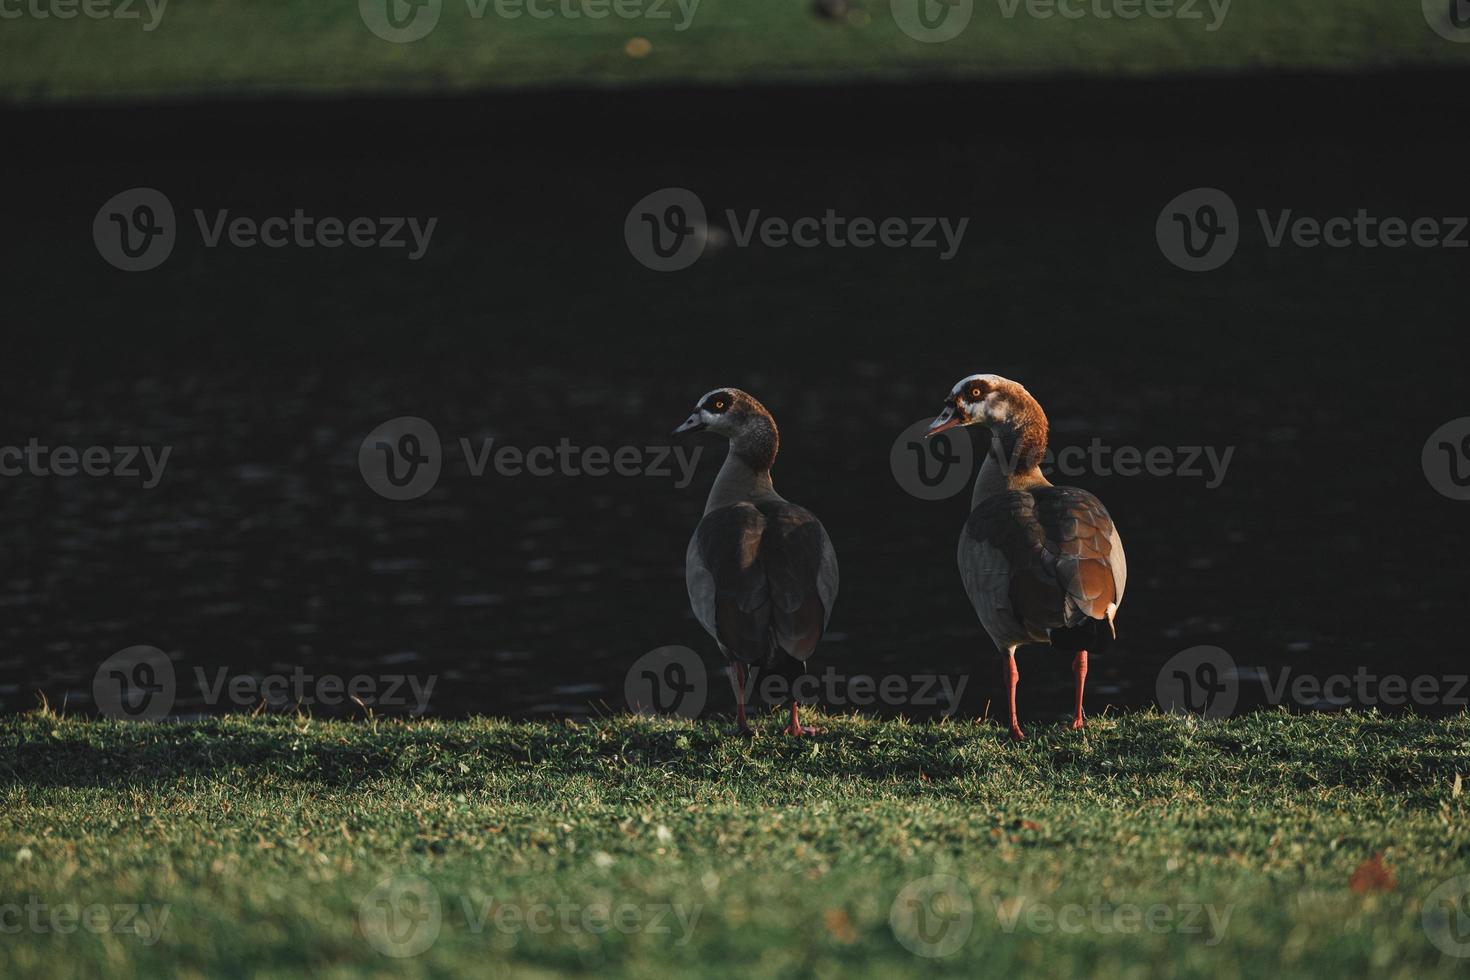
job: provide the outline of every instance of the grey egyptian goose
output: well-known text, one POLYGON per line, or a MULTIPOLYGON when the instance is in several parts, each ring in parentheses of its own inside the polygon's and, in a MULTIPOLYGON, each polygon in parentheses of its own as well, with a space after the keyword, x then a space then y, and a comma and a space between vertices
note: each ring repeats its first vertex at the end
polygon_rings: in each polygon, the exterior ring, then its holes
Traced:
POLYGON ((1076 686, 1074 730, 1083 728, 1083 691, 1090 652, 1104 651, 1116 637, 1114 619, 1123 596, 1127 572, 1122 542, 1107 511, 1095 496, 1078 488, 1052 485, 1039 471, 1047 447, 1048 421, 1040 405, 1019 383, 994 375, 976 373, 954 386, 942 411, 927 430, 930 437, 958 426, 980 425, 989 430, 991 447, 976 479, 969 518, 959 540, 958 563, 963 585, 988 635, 1004 655, 1011 733, 1015 740, 1025 738, 1017 719, 1015 651, 1022 645, 1036 643, 1074 654, 1073 668, 1076 686))
MULTIPOLYGON (((745 709, 747 669, 754 667, 791 678, 803 673, 825 630, 837 596, 839 575, 835 554, 823 526, 811 512, 782 498, 774 489, 770 474, 779 448, 779 433, 772 415, 752 395, 734 388, 720 388, 705 394, 675 434, 708 430, 730 440, 729 452, 715 480, 686 554, 686 585, 693 612, 732 667, 739 733, 751 736, 745 709)), ((817 729, 801 726, 794 697, 786 735, 813 735, 817 729)))

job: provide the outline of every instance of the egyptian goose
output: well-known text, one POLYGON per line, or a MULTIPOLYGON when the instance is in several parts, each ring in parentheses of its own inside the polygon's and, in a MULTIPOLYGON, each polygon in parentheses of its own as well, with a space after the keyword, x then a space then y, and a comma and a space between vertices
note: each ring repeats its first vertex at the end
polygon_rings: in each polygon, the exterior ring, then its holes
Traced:
POLYGON ((1041 406, 1019 383, 994 375, 978 374, 963 379, 951 390, 944 408, 928 429, 929 437, 958 426, 981 425, 989 430, 991 446, 974 485, 970 515, 958 543, 958 564, 963 585, 987 633, 1004 656, 1012 737, 1024 739, 1016 713, 1016 648, 1027 643, 1046 643, 1058 651, 1072 652, 1076 690, 1073 729, 1083 728, 1083 692, 1090 652, 1101 652, 1115 639, 1114 618, 1122 600, 1127 574, 1123 545, 1107 511, 1095 496, 1078 488, 1051 485, 1038 469, 1047 447, 1048 423, 1041 406))
MULTIPOLYGON (((779 433, 772 415, 752 395, 734 388, 720 388, 705 394, 675 434, 706 430, 727 437, 731 447, 710 491, 703 514, 686 552, 686 584, 693 612, 731 665, 739 733, 753 735, 745 717, 746 669, 753 667, 791 678, 802 674, 825 630, 838 592, 838 567, 833 548, 823 526, 811 512, 782 498, 773 487, 770 473, 779 448, 779 433)), ((816 729, 800 725, 796 700, 792 697, 790 723, 784 734, 796 736, 815 734, 816 729)))

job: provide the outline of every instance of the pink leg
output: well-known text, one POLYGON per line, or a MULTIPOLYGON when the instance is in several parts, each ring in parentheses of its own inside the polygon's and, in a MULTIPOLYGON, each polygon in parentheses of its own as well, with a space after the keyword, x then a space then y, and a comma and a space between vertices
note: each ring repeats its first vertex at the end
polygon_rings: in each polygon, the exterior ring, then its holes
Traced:
POLYGON ((734 666, 734 677, 735 695, 737 703, 737 734, 746 737, 752 737, 754 733, 748 725, 744 700, 746 681, 746 669, 744 665, 738 662, 734 666))
POLYGON ((1006 657, 1006 675, 1007 681, 1010 724, 1010 732, 1013 739, 1018 741, 1023 740, 1025 736, 1018 723, 1016 696, 1016 689, 1019 678, 1019 674, 1014 657, 1014 650, 1008 650, 1006 657))
POLYGON ((791 723, 782 733, 789 736, 805 736, 819 734, 821 729, 813 727, 800 725, 797 704, 793 699, 791 706, 791 723))
POLYGON ((1071 727, 1074 731, 1084 728, 1083 703, 1083 691, 1088 668, 1088 658, 1087 651, 1082 650, 1077 652, 1074 658, 1073 669, 1076 685, 1075 704, 1076 708, 1074 721, 1071 727))

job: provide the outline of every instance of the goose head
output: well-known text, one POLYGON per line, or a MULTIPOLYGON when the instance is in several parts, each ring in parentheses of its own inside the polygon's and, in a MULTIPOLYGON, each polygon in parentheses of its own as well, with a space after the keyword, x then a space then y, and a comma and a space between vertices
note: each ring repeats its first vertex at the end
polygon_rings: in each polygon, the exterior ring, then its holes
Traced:
POLYGON ((941 411, 928 428, 926 435, 933 436, 959 426, 980 425, 990 430, 993 450, 1000 452, 1017 471, 1028 470, 1040 463, 1047 446, 1048 422, 1040 405, 1023 386, 1016 382, 993 374, 974 374, 963 379, 952 388, 941 411))
POLYGON ((674 430, 674 434, 707 431, 722 435, 730 441, 734 452, 754 469, 767 471, 773 463, 779 446, 779 434, 773 418, 767 409, 751 395, 737 388, 716 388, 700 398, 690 416, 674 430))
POLYGON ((976 374, 964 378, 952 388, 941 411, 931 424, 925 435, 932 436, 958 426, 979 425, 990 427, 1014 421, 1025 414, 1034 401, 1020 384, 1000 376, 988 374, 976 374))
POLYGON ((770 416, 766 409, 754 398, 741 390, 733 388, 720 388, 708 392, 698 400, 693 411, 685 421, 674 430, 674 435, 689 432, 709 431, 725 436, 733 441, 744 431, 755 427, 770 416))

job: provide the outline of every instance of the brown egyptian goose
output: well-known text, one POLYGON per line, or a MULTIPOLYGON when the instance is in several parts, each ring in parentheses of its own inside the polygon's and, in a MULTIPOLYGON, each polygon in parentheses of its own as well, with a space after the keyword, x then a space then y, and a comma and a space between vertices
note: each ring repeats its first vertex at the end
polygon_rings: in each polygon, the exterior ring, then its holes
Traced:
MULTIPOLYGON (((774 489, 770 473, 779 448, 779 435, 773 416, 753 396, 734 388, 720 388, 707 393, 675 434, 706 430, 727 437, 731 447, 710 491, 703 514, 686 552, 686 584, 693 612, 733 667, 738 729, 741 735, 751 736, 745 709, 747 668, 772 671, 790 680, 802 674, 825 630, 838 592, 838 567, 832 545, 821 523, 807 510, 785 500, 774 489)), ((816 729, 800 725, 796 700, 792 698, 788 736, 816 734, 816 729)))
POLYGON ((969 518, 959 540, 958 563, 963 585, 987 633, 1004 656, 1012 737, 1023 739, 1016 708, 1016 648, 1029 643, 1046 643, 1058 651, 1072 652, 1076 688, 1074 729, 1083 728, 1083 691, 1090 652, 1101 652, 1115 639, 1114 618, 1122 600, 1127 574, 1123 545, 1107 511, 1095 496, 1078 488, 1051 485, 1038 469, 1047 447, 1048 423, 1040 404, 1018 383, 995 375, 978 374, 963 379, 951 390, 944 408, 928 429, 930 437, 957 426, 980 425, 990 430, 991 446, 975 482, 969 518))

